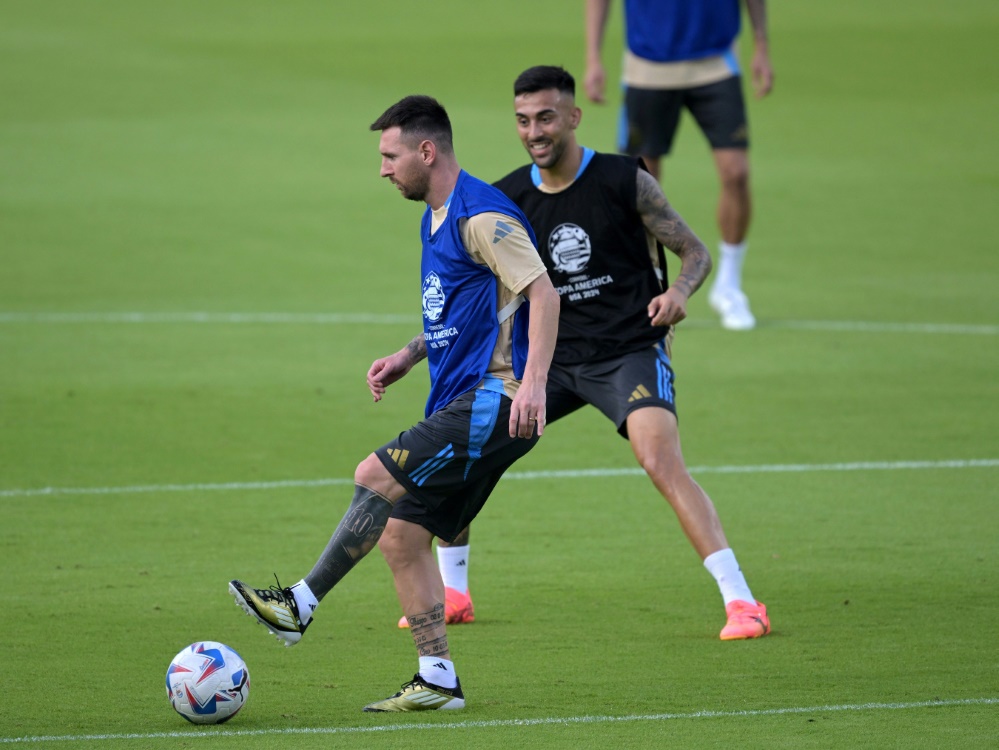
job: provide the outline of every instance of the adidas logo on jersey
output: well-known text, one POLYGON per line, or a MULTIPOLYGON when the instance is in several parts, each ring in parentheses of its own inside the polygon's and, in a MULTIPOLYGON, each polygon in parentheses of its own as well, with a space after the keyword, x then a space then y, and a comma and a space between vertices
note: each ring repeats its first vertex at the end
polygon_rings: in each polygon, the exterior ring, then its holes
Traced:
POLYGON ((409 454, 409 450, 391 449, 387 451, 394 462, 402 469, 404 469, 409 454))

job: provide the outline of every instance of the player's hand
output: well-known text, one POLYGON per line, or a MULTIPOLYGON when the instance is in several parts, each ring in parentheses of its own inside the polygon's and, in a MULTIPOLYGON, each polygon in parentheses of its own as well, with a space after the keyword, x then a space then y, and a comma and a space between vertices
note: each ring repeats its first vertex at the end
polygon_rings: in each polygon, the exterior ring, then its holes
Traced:
POLYGON ((366 377, 367 385, 373 397, 374 402, 380 401, 384 395, 388 386, 405 376, 412 368, 414 364, 408 351, 404 349, 392 355, 376 360, 369 369, 366 377))
POLYGON ((584 84, 588 98, 595 103, 601 104, 605 103, 605 97, 606 73, 602 64, 594 63, 587 66, 585 75, 584 84))
POLYGON ((687 315, 686 307, 687 303, 687 296, 672 286, 663 293, 654 297, 648 306, 648 315, 653 326, 662 326, 673 325, 682 321, 687 315))
POLYGON ((537 383, 524 379, 511 405, 509 425, 509 437, 531 438, 536 428, 538 436, 543 434, 546 416, 546 391, 544 383, 537 383))
POLYGON ((757 98, 762 98, 769 94, 773 87, 774 83, 774 73, 770 61, 769 56, 763 49, 757 49, 754 53, 751 66, 752 70, 752 76, 755 93, 757 98))

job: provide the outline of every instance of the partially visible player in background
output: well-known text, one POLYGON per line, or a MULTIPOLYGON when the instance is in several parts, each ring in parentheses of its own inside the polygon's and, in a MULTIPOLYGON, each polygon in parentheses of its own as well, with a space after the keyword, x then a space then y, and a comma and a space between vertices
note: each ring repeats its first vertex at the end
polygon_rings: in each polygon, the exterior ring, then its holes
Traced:
POLYGON ((381 176, 390 180, 405 198, 426 203, 420 228, 424 331, 398 352, 373 362, 366 379, 376 402, 420 361, 428 359, 431 385, 424 420, 367 456, 356 468, 353 500, 310 573, 291 587, 254 588, 236 579, 228 585, 238 605, 289 646, 300 641, 321 601, 377 543, 391 569, 402 609, 408 617, 419 659, 419 672, 394 695, 364 707, 365 711, 410 711, 463 708, 466 702, 451 659, 444 615, 445 590, 432 551, 433 538, 452 539, 477 515, 505 470, 534 446, 544 429, 547 373, 556 339, 559 300, 536 250, 534 237, 525 216, 504 194, 461 169, 455 157, 450 119, 442 106, 429 96, 408 96, 388 109, 370 127, 380 134, 381 176))
MULTIPOLYGON (((558 341, 548 379, 547 402, 549 424, 589 404, 613 421, 620 435, 628 439, 639 463, 675 513, 686 536, 717 584, 726 610, 726 623, 719 635, 722 640, 756 639, 771 631, 766 607, 755 599, 728 542, 713 503, 686 468, 680 444, 670 349, 674 325, 685 319, 688 299, 705 280, 712 266, 708 250, 669 203, 657 181, 632 157, 601 153, 579 146, 575 132, 582 115, 575 103, 575 80, 561 67, 539 66, 523 71, 514 84, 517 131, 532 162, 494 183, 523 210, 537 234, 539 251, 561 300, 558 341), (681 268, 667 287, 663 245, 681 259, 681 268)), ((450 542, 438 541, 438 559, 446 589, 446 612, 450 623, 473 622, 474 612, 468 588, 469 529, 450 542)))
MULTIPOLYGON (((751 205, 748 128, 740 68, 735 46, 741 23, 740 0, 624 0, 626 48, 622 72, 624 88, 624 110, 618 148, 624 153, 641 156, 656 179, 660 177, 660 159, 670 152, 682 109, 688 109, 710 144, 721 186, 717 215, 721 238, 719 266, 708 298, 724 327, 733 330, 753 329, 756 322, 742 287, 742 268, 747 248, 746 239, 751 217, 751 205)), ((604 103, 606 78, 601 51, 611 0, 586 0, 586 92, 593 102, 604 103)), ((774 77, 769 55, 765 0, 744 0, 753 32, 752 80, 757 97, 765 97, 772 89, 774 77)))

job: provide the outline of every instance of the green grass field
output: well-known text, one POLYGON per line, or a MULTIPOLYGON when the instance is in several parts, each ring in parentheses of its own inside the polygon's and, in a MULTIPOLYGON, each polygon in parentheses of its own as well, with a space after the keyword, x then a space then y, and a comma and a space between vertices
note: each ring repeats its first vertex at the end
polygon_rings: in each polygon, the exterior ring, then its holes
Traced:
MULTIPOLYGON (((722 332, 700 293, 673 349, 686 460, 714 500, 754 592, 771 610, 774 635, 756 642, 720 643, 721 598, 666 507, 604 418, 586 411, 557 424, 499 487, 474 528, 471 577, 479 621, 450 633, 469 706, 464 712, 399 717, 363 714, 360 707, 395 690, 417 667, 386 567, 376 551, 327 598, 303 644, 287 651, 238 611, 225 591, 228 579, 295 581, 309 569, 348 503, 354 465, 422 415, 426 371, 415 372, 373 406, 363 381, 370 362, 403 346, 419 329, 417 228, 421 211, 378 177, 377 137, 367 125, 406 93, 433 93, 450 109, 462 166, 493 180, 527 160, 513 130, 511 81, 526 66, 555 62, 582 76, 582 3, 325 3, 0 1, 0 550, 7 618, 0 646, 0 743, 75 748, 265 748, 542 747, 995 748, 999 743, 999 268, 990 218, 999 200, 997 6, 993 1, 770 3, 776 92, 751 106, 756 215, 744 280, 761 325, 749 334, 722 332), (241 652, 253 675, 246 709, 225 727, 191 728, 169 708, 162 678, 175 652, 197 639, 221 640, 241 652)), ((715 180, 706 146, 688 121, 663 176, 668 197, 713 249, 715 180)), ((582 143, 612 151, 618 111, 583 103, 582 143)), ((621 22, 617 3, 606 58, 616 77, 621 22)))

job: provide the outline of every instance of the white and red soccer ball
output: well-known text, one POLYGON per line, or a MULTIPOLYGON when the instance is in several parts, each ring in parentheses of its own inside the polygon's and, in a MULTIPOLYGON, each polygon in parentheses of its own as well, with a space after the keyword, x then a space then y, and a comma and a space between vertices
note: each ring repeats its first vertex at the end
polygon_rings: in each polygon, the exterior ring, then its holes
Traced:
POLYGON ((234 717, 248 700, 250 688, 249 673, 245 663, 238 653, 222 643, 211 641, 195 642, 182 650, 172 661, 166 675, 166 691, 173 707, 182 717, 195 724, 220 724, 234 717))

